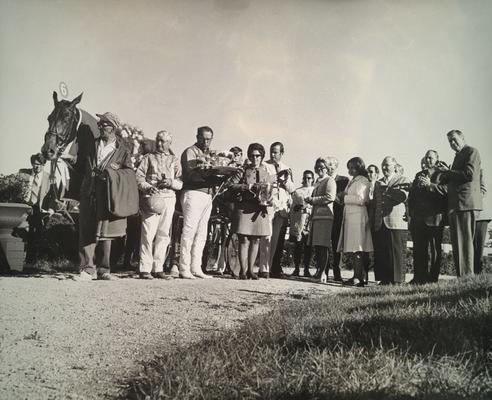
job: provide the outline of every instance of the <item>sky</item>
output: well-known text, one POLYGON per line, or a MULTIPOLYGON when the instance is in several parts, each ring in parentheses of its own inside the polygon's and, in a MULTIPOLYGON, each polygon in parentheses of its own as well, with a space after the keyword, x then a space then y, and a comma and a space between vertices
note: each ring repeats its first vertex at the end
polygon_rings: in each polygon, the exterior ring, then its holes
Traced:
POLYGON ((405 169, 405 175, 413 177, 420 167, 420 160, 428 148, 437 150, 442 160, 451 163, 454 155, 447 142, 446 133, 453 128, 463 130, 468 144, 480 149, 487 185, 492 188, 492 158, 488 156, 492 146, 492 76, 490 72, 492 63, 492 3, 488 0, 325 0, 176 0, 149 1, 105 0, 0 0, 0 173, 10 173, 29 166, 29 156, 40 149, 47 124, 46 118, 53 108, 52 92, 65 82, 70 100, 84 92, 80 107, 92 114, 108 111, 116 113, 124 121, 142 128, 147 137, 153 138, 158 130, 166 129, 174 134, 173 150, 178 154, 195 141, 196 127, 210 125, 215 133, 212 148, 220 150, 238 145, 244 149, 252 142, 262 143, 267 150, 272 141, 282 141, 285 146, 284 162, 293 168, 295 180, 299 183, 303 169, 312 169, 316 157, 332 155, 340 160, 339 172, 346 175, 346 161, 358 155, 368 163, 380 164, 385 155, 393 155, 405 169))

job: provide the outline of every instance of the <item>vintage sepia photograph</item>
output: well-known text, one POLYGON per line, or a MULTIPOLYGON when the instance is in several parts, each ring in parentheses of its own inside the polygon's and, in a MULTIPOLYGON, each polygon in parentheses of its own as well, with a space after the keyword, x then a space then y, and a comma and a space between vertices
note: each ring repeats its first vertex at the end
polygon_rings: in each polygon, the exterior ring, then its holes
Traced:
POLYGON ((484 400, 492 398, 492 173, 492 1, 481 0, 0 0, 0 367, 0 399, 193 399, 484 400))

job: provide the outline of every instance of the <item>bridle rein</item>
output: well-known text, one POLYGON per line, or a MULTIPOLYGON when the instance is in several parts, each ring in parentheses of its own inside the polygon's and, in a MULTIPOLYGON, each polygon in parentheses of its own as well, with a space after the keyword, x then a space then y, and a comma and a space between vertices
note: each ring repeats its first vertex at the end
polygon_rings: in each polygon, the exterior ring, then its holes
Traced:
POLYGON ((58 120, 62 107, 56 106, 54 112, 56 113, 54 117, 53 121, 50 125, 47 132, 45 134, 45 142, 50 137, 55 137, 55 147, 56 145, 55 159, 57 159, 65 150, 70 143, 75 139, 78 122, 80 118, 80 111, 76 108, 72 111, 70 111, 70 119, 68 123, 64 132, 58 133, 56 127, 56 123, 58 120))

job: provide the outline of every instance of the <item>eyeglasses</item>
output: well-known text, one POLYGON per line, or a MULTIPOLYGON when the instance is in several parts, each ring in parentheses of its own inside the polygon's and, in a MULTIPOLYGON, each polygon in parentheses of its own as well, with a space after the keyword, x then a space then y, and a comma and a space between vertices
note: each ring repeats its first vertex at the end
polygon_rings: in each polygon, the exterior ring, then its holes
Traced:
POLYGON ((110 124, 106 122, 100 122, 97 124, 99 128, 106 128, 108 127, 113 128, 113 125, 110 124))

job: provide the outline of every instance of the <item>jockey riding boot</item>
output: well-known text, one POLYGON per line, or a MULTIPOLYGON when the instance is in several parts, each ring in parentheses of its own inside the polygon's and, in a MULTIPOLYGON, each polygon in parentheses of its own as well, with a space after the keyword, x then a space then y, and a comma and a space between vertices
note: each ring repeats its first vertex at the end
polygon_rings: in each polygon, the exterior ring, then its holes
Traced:
POLYGON ((292 274, 290 275, 293 277, 299 277, 300 275, 300 271, 299 266, 296 266, 292 274))
POLYGON ((309 268, 304 268, 304 271, 303 276, 308 278, 312 277, 310 273, 310 272, 309 268))

